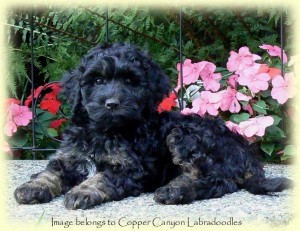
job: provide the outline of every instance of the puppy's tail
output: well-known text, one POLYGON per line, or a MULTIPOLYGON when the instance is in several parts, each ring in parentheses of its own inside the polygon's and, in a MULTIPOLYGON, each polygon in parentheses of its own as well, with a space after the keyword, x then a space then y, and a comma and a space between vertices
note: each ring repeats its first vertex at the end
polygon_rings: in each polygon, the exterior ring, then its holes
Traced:
POLYGON ((247 179, 246 179, 243 185, 243 188, 253 194, 260 194, 264 195, 269 193, 270 192, 280 192, 286 189, 294 188, 293 187, 293 181, 289 179, 284 177, 270 178, 260 178, 253 176, 247 179))

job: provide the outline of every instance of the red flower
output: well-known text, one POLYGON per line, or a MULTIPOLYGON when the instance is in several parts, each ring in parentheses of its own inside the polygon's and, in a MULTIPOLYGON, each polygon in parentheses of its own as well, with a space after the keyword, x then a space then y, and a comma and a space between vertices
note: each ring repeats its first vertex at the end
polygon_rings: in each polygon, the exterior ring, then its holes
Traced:
POLYGON ((61 88, 59 84, 57 83, 52 83, 48 85, 45 89, 51 88, 52 89, 52 93, 53 92, 57 95, 61 90, 61 88))
MULTIPOLYGON (((44 86, 39 86, 38 88, 34 90, 34 98, 37 98, 41 91, 42 91, 43 87, 44 86)), ((25 101, 25 106, 29 107, 31 105, 32 101, 32 95, 33 94, 29 95, 25 101)))
POLYGON ((14 98, 9 98, 5 100, 5 103, 7 107, 11 104, 15 104, 20 105, 21 101, 14 98))
POLYGON ((275 76, 280 75, 281 75, 281 70, 277 68, 273 68, 269 67, 265 64, 261 64, 260 67, 259 71, 258 69, 258 74, 261 73, 265 73, 269 74, 269 75, 271 78, 272 80, 275 76))
MULTIPOLYGON (((60 92, 61 88, 58 83, 52 83, 46 86, 46 87, 44 86, 40 86, 36 89, 34 91, 34 98, 37 98, 40 94, 42 90, 45 90, 50 88, 52 89, 51 93, 52 92, 56 95, 60 92)), ((32 95, 33 94, 29 95, 25 101, 25 106, 29 107, 31 105, 32 101, 32 95)))
POLYGON ((57 100, 56 94, 55 92, 51 92, 51 93, 46 94, 44 98, 41 102, 40 104, 40 108, 44 110, 48 110, 50 113, 55 114, 56 114, 59 109, 61 102, 57 100))
POLYGON ((159 113, 163 112, 164 111, 170 111, 172 107, 175 107, 176 105, 176 95, 175 93, 171 93, 169 97, 165 98, 159 105, 157 109, 159 113))
POLYGON ((58 129, 61 125, 62 123, 68 121, 65 119, 56 119, 58 120, 53 120, 50 124, 50 128, 58 129))

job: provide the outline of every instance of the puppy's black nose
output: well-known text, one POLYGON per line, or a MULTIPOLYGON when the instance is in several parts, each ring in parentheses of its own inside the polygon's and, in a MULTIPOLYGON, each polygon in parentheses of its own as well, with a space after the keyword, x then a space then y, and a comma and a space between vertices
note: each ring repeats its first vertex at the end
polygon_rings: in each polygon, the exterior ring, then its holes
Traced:
POLYGON ((105 106, 110 109, 115 109, 119 107, 120 106, 120 102, 119 99, 115 98, 109 98, 111 99, 107 99, 105 103, 105 106))

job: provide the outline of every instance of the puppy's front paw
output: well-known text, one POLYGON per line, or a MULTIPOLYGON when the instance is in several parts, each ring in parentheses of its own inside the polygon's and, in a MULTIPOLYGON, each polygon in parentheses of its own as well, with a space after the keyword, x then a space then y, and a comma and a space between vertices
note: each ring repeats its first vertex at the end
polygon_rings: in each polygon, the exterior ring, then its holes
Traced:
POLYGON ((41 183, 33 181, 29 181, 29 182, 23 184, 16 189, 14 193, 14 196, 16 200, 19 204, 31 204, 46 203, 51 201, 52 200, 52 196, 48 187, 41 184, 41 183))
POLYGON ((195 200, 196 195, 195 194, 195 190, 180 186, 166 186, 159 188, 155 191, 154 196, 154 200, 159 203, 164 204, 185 204, 190 203, 195 200))
POLYGON ((93 207, 102 203, 103 200, 101 196, 97 190, 96 191, 91 189, 92 188, 76 186, 78 187, 75 187, 71 190, 65 195, 64 204, 67 209, 88 209, 93 207))

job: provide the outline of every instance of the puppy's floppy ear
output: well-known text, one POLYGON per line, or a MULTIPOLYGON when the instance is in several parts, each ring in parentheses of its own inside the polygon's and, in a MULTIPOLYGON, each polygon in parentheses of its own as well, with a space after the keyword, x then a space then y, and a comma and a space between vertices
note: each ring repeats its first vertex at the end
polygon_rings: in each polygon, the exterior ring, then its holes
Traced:
POLYGON ((150 89, 153 94, 154 102, 158 105, 164 98, 170 94, 171 90, 171 84, 168 76, 167 76, 159 65, 151 60, 148 63, 149 66, 147 72, 149 84, 150 89))
POLYGON ((85 67, 81 66, 80 67, 66 73, 63 77, 61 81, 62 90, 62 94, 64 94, 72 108, 73 113, 81 107, 82 107, 81 101, 82 101, 81 95, 80 82, 81 77, 83 72, 84 72, 83 68, 85 67))

